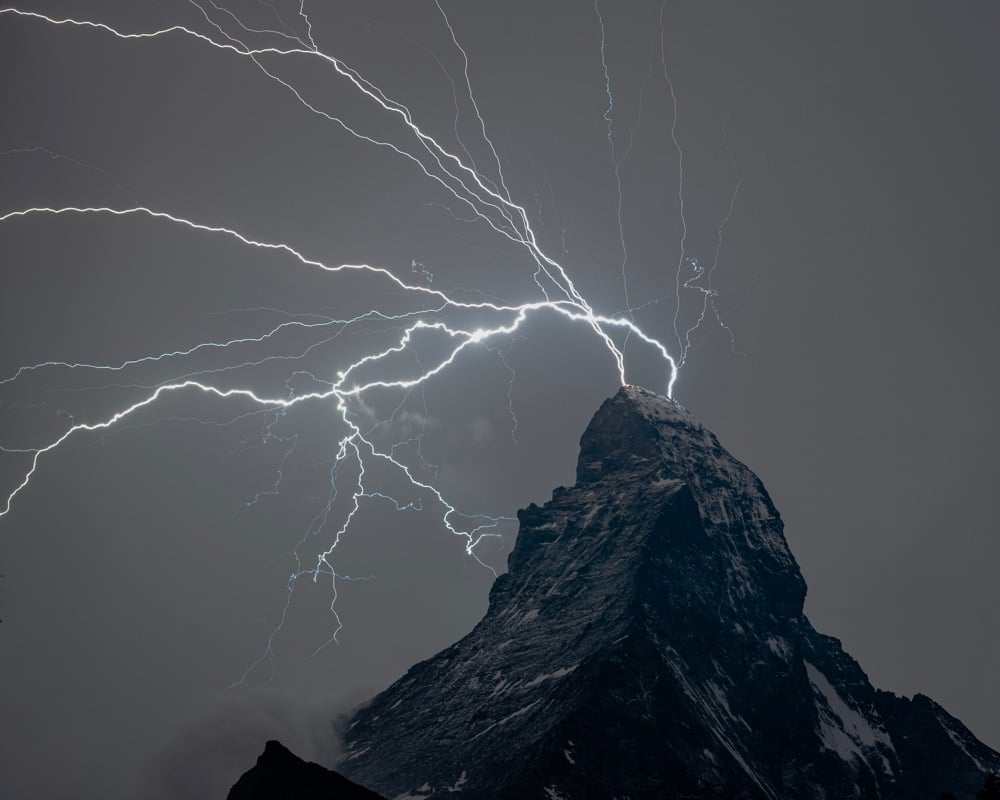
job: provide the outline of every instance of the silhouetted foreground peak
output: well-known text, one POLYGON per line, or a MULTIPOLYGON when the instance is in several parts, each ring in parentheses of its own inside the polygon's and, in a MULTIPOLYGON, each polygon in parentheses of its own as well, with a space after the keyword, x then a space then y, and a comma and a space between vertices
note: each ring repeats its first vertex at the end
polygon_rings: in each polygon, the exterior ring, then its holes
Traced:
POLYGON ((303 761, 278 742, 271 740, 266 743, 264 751, 258 758, 255 766, 241 776, 228 794, 228 800, 385 800, 381 796, 352 782, 338 773, 314 763, 303 761))

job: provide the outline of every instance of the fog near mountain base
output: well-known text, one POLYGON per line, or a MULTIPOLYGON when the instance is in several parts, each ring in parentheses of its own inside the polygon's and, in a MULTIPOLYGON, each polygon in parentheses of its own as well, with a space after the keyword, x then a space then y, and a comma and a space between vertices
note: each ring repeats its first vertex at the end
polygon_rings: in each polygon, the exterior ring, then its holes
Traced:
MULTIPOLYGON (((278 739, 303 759, 331 767, 339 756, 342 747, 337 725, 351 710, 350 704, 320 699, 308 704, 282 691, 260 691, 223 699, 211 712, 180 730, 167 747, 154 754, 145 765, 135 797, 139 800, 222 800, 239 777, 255 763, 267 740, 278 739)), ((357 697, 358 704, 366 698, 357 697)))

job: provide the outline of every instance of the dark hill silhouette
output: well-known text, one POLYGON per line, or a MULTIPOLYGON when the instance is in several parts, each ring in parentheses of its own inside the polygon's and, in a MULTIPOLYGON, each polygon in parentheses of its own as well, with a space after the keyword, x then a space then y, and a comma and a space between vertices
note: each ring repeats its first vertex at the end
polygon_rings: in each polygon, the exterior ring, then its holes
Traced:
POLYGON ((314 763, 304 761, 293 754, 277 741, 271 740, 266 743, 264 751, 258 758, 255 766, 243 774, 227 795, 228 800, 385 800, 381 796, 352 782, 335 772, 314 763))

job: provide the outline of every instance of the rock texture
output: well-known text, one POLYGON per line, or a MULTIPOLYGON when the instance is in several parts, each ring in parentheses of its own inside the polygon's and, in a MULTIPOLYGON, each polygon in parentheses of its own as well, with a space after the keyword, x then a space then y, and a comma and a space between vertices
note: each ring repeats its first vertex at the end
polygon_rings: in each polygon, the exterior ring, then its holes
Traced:
POLYGON ((293 754, 278 742, 273 740, 267 742, 264 751, 258 758, 255 766, 243 774, 227 795, 228 800, 385 800, 381 796, 350 781, 337 773, 314 763, 304 761, 293 754))
POLYGON ((1000 755, 979 743, 961 723, 924 696, 909 700, 876 690, 836 639, 817 633, 802 613, 806 586, 784 538, 780 518, 758 477, 724 450, 713 435, 673 401, 627 386, 602 406, 583 435, 575 487, 556 489, 550 502, 520 511, 520 532, 506 572, 492 588, 488 613, 467 637, 411 670, 357 714, 348 731, 340 771, 390 798, 584 799, 755 798, 870 798, 935 800, 943 790, 971 799, 987 771, 1000 771, 1000 755))

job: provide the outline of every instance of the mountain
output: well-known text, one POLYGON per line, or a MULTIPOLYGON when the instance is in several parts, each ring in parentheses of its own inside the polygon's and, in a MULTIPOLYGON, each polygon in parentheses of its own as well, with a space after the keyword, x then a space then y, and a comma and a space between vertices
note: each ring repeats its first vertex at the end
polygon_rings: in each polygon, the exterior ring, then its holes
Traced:
POLYGON ((280 798, 293 798, 297 800, 385 800, 381 796, 348 780, 334 771, 328 770, 317 764, 304 761, 293 754, 277 741, 271 740, 266 743, 265 750, 258 758, 255 766, 246 772, 229 791, 227 800, 276 800, 280 798))
POLYGON ((575 487, 556 489, 549 503, 519 511, 520 531, 505 574, 494 583, 486 616, 464 639, 415 667, 356 714, 348 730, 338 770, 391 798, 525 800, 752 798, 935 800, 944 790, 971 799, 987 772, 1000 771, 1000 755, 982 744, 956 719, 923 695, 908 700, 876 689, 836 639, 816 632, 803 614, 806 585, 784 538, 781 519, 760 480, 675 402, 634 387, 626 387, 602 405, 582 437, 575 487))

